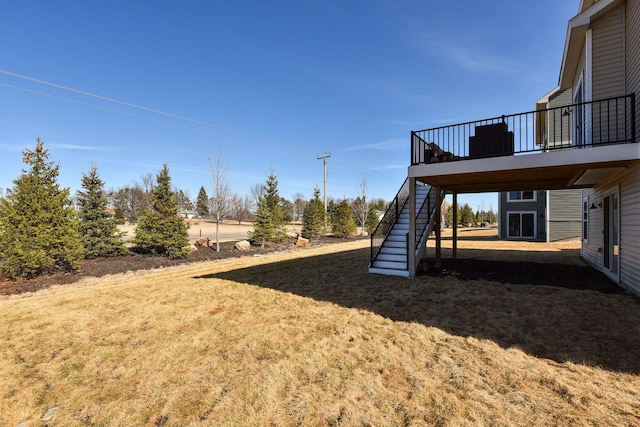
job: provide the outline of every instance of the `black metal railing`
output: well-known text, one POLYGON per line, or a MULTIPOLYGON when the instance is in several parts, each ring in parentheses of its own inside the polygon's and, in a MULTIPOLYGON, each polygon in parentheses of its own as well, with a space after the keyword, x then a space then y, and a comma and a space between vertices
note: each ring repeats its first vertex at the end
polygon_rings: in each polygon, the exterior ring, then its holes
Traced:
POLYGON ((403 208, 409 198, 409 179, 407 178, 390 204, 378 225, 371 235, 371 242, 370 263, 372 265, 384 241, 393 227, 403 208))
POLYGON ((635 94, 544 109, 417 131, 411 132, 411 164, 431 163, 539 152, 561 149, 578 148, 606 144, 618 144, 636 142, 636 117, 635 94))
POLYGON ((436 207, 436 187, 431 187, 427 196, 418 210, 416 214, 416 232, 414 246, 414 250, 418 250, 423 237, 423 235, 429 224, 432 218, 433 213, 436 207))

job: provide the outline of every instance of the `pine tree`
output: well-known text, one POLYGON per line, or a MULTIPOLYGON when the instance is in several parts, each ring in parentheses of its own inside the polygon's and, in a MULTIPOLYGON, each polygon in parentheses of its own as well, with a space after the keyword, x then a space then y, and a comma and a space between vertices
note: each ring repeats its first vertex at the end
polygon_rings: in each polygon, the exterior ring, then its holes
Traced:
POLYGON ((55 271, 67 271, 77 269, 80 265, 83 255, 81 239, 78 230, 78 223, 67 188, 60 188, 57 180, 60 167, 48 161, 48 150, 44 150, 43 141, 37 137, 35 151, 23 150, 23 162, 30 166, 28 170, 23 169, 22 174, 13 182, 14 188, 7 191, 6 197, 0 200, 0 268, 5 276, 12 278, 27 278, 55 271))
POLYGON ((249 233, 249 238, 253 241, 259 242, 270 241, 280 241, 286 237, 287 232, 286 228, 278 191, 278 182, 273 170, 267 178, 264 194, 260 196, 258 203, 258 207, 254 224, 254 230, 249 233))
POLYGON ((272 241, 275 235, 275 231, 271 213, 268 208, 265 197, 261 197, 258 202, 257 212, 254 221, 254 227, 253 231, 249 232, 249 238, 254 242, 259 242, 262 247, 266 241, 272 241))
POLYGON ((77 191, 77 199, 80 220, 79 229, 82 239, 85 258, 92 258, 100 256, 120 255, 126 252, 126 248, 122 239, 124 233, 118 231, 116 219, 106 210, 108 201, 104 187, 104 182, 99 178, 96 166, 93 164, 88 174, 83 174, 81 183, 84 191, 77 191))
POLYGON ((206 191, 204 187, 202 186, 199 191, 197 198, 196 205, 196 211, 202 218, 206 217, 209 213, 208 196, 206 191))
POLYGON ((320 189, 316 187, 314 190, 314 196, 305 207, 303 215, 303 221, 301 233, 302 237, 310 239, 316 238, 321 235, 324 224, 324 219, 325 215, 323 202, 320 199, 320 189))
POLYGON ((377 211, 375 204, 370 204, 367 213, 365 224, 365 228, 368 234, 372 234, 376 228, 380 220, 377 211))
POLYGON ((353 211, 350 205, 345 199, 336 206, 332 227, 332 231, 335 236, 342 237, 347 237, 356 232, 357 227, 353 215, 353 211))
POLYGON ((183 257, 189 254, 189 238, 187 226, 183 218, 178 216, 178 203, 171 189, 171 179, 168 167, 166 163, 156 177, 157 184, 151 194, 151 209, 144 212, 139 219, 136 229, 136 233, 132 241, 132 251, 139 253, 166 255, 174 258, 183 257))

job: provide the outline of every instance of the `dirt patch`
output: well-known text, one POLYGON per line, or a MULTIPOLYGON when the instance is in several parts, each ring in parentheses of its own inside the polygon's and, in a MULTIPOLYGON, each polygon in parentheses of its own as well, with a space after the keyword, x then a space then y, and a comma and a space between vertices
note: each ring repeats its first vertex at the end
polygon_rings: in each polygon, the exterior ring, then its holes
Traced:
POLYGON ((425 274, 431 276, 453 276, 459 280, 470 281, 483 281, 517 285, 540 285, 560 287, 571 289, 592 290, 604 293, 625 293, 624 289, 616 285, 602 273, 595 270, 586 264, 582 265, 554 263, 548 263, 517 261, 518 262, 464 258, 459 259, 443 259, 441 268, 434 267, 433 259, 426 262, 431 266, 425 274))

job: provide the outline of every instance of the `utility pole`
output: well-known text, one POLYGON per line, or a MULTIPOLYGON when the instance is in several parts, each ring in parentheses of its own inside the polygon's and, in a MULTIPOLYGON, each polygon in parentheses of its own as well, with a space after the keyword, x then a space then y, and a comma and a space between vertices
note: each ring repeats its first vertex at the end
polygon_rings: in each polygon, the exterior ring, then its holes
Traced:
POLYGON ((317 160, 323 159, 324 169, 324 207, 325 211, 324 222, 324 226, 325 234, 327 231, 327 170, 326 166, 327 164, 327 160, 330 156, 330 154, 325 152, 322 156, 317 156, 317 160))

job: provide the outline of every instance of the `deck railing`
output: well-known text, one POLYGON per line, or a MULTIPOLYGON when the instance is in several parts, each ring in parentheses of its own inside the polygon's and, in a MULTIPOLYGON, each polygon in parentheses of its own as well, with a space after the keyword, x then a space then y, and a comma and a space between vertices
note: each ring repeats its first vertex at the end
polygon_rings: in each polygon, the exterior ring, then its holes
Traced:
POLYGON ((400 214, 409 197, 409 179, 407 178, 390 204, 375 230, 372 232, 371 236, 370 263, 372 265, 383 243, 400 214))
POLYGON ((570 148, 581 148, 604 144, 618 144, 636 142, 636 127, 635 94, 508 115, 411 132, 411 165, 531 153, 570 148))

